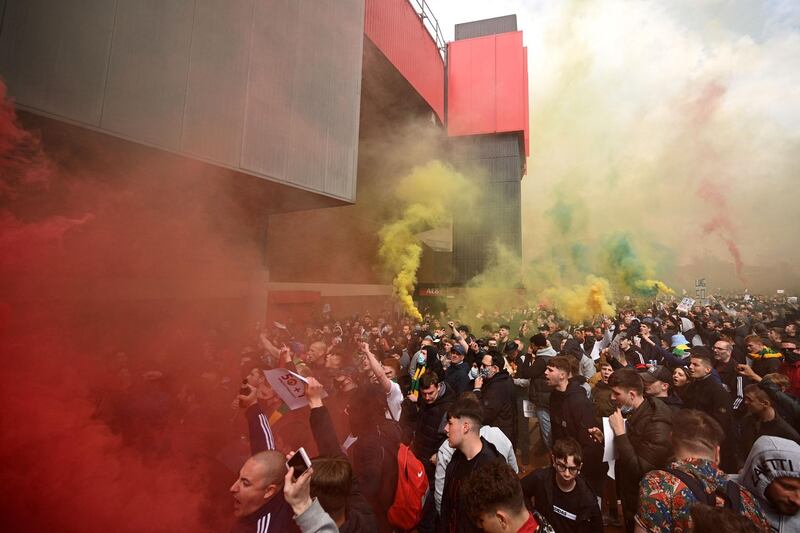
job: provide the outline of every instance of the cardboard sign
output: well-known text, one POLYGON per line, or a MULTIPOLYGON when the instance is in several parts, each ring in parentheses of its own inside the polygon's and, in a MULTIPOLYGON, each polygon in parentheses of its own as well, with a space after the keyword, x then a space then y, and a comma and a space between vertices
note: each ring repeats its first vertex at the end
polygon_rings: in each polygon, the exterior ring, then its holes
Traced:
POLYGON ((692 307, 695 302, 694 298, 684 297, 681 301, 677 308, 678 312, 688 312, 692 307))
MULTIPOLYGON (((307 380, 299 375, 286 369, 273 369, 264 371, 265 377, 275 392, 291 410, 294 410, 308 405, 308 400, 305 393, 305 387, 307 380)), ((323 390, 322 397, 328 396, 323 390)))

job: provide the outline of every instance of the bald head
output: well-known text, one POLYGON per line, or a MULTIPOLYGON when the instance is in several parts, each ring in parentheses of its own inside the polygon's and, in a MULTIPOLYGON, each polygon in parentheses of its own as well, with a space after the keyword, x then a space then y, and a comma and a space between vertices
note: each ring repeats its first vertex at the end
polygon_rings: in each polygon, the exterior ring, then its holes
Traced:
POLYGON ((285 457, 279 451, 264 451, 251 456, 241 468, 238 478, 230 489, 234 502, 234 513, 237 518, 250 515, 279 492, 286 472, 285 457))
POLYGON ((319 361, 323 358, 327 351, 327 346, 325 342, 319 341, 315 341, 309 345, 308 352, 308 356, 309 362, 313 363, 319 361))
POLYGON ((281 453, 274 450, 270 450, 257 453, 249 458, 247 462, 252 462, 255 467, 257 472, 262 475, 266 484, 274 483, 278 484, 282 482, 286 473, 286 457, 281 453))

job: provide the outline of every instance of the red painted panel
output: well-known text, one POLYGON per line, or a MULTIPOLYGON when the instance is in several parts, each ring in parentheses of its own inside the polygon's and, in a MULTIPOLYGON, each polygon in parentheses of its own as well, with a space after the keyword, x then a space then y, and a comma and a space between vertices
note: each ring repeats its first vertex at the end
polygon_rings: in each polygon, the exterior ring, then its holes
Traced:
POLYGON ((529 154, 529 111, 527 73, 527 49, 522 46, 522 32, 510 32, 489 36, 455 41, 448 44, 448 134, 453 136, 508 132, 522 132, 526 155, 529 154))
POLYGON ((408 0, 365 0, 365 34, 420 94, 438 116, 444 122, 444 63, 433 39, 408 0))
POLYGON ((524 56, 521 31, 496 35, 495 49, 497 66, 495 70, 496 102, 495 131, 524 131, 525 116, 524 87, 523 81, 524 71, 524 56))
MULTIPOLYGON (((524 47, 523 62, 524 69, 523 70, 523 80, 525 92, 524 91, 525 113, 525 118, 524 141, 526 156, 530 156, 530 113, 529 108, 530 104, 529 99, 528 61, 527 47, 524 47)), ((527 165, 525 165, 525 175, 527 172, 527 165)))

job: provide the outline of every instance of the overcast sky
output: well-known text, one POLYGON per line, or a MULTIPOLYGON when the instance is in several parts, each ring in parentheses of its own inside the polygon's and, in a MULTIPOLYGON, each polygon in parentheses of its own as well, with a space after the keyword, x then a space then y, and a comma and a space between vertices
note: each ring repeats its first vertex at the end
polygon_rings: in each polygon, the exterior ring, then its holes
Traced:
POLYGON ((788 282, 800 286, 800 209, 796 208, 800 178, 800 0, 669 0, 665 1, 629 0, 568 1, 546 0, 427 0, 447 40, 453 40, 454 24, 515 13, 528 50, 531 106, 531 156, 528 175, 523 181, 523 248, 530 255, 548 235, 548 216, 559 197, 583 219, 585 242, 602 241, 602 231, 629 231, 641 240, 669 251, 681 266, 712 256, 732 266, 737 245, 746 266, 780 265, 790 271, 788 282))

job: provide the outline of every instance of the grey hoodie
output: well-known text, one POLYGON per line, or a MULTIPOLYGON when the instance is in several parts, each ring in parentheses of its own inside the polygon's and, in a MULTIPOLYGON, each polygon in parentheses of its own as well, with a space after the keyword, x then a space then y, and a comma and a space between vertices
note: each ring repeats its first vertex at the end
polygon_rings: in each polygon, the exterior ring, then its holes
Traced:
POLYGON ((792 516, 780 515, 776 508, 766 499, 765 492, 768 486, 776 479, 782 477, 800 478, 800 445, 790 440, 771 436, 762 436, 756 440, 752 448, 739 477, 739 482, 756 497, 770 524, 773 531, 781 533, 792 533, 800 531, 800 511, 792 516))

